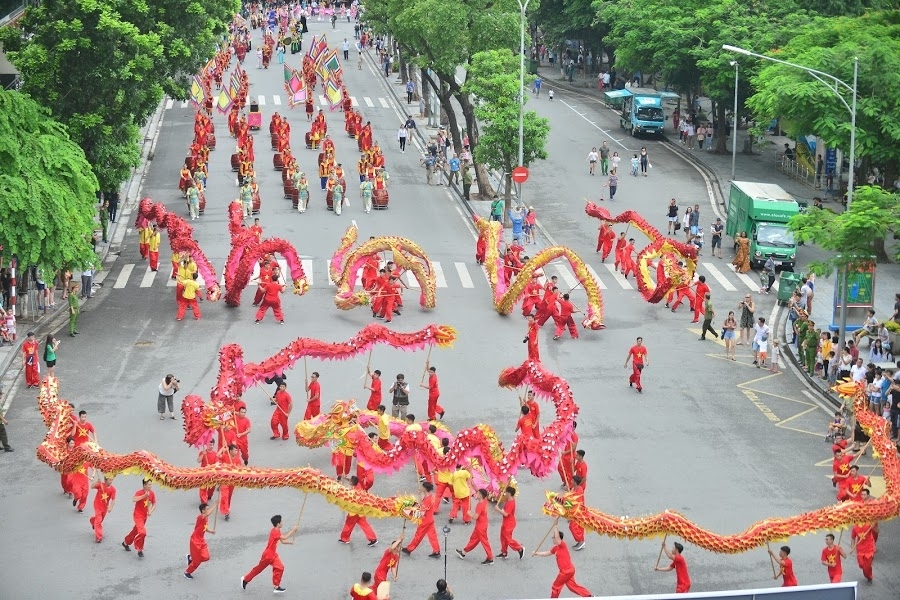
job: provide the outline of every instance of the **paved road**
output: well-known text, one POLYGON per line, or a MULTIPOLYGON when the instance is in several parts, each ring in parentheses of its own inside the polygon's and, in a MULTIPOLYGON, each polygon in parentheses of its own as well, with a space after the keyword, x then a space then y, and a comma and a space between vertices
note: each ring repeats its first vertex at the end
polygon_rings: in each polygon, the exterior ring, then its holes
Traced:
MULTIPOLYGON (((324 196, 314 191, 311 211, 299 216, 280 195, 266 135, 256 134, 264 233, 289 238, 312 267, 314 286, 306 297, 285 297, 287 325, 253 324, 247 291, 240 309, 203 303, 204 319, 175 322, 173 294, 162 272, 146 278, 132 231, 96 299, 86 305, 79 338, 63 338, 58 368, 64 396, 89 413, 106 448, 119 453, 146 447, 176 465, 192 466, 196 453, 183 444, 180 424, 156 419, 155 387, 167 371, 183 381, 185 393, 207 394, 216 377, 218 347, 241 342, 247 361, 265 359, 298 335, 343 341, 371 320, 364 309, 343 313, 335 309, 323 266, 351 219, 358 220, 361 236, 395 234, 414 238, 442 268, 447 284, 438 291, 439 308, 426 314, 407 296, 407 309, 393 326, 407 332, 433 322, 452 324, 461 336, 454 348, 433 354, 448 409, 446 423, 453 429, 489 422, 508 443, 518 408, 514 393, 496 388, 497 372, 524 359, 523 324, 517 317, 499 318, 491 308, 489 289, 472 259, 474 240, 457 204, 441 189, 426 186, 414 152, 400 155, 391 141, 402 110, 376 73, 348 68, 345 79, 385 149, 392 178, 390 210, 364 215, 355 203, 340 218, 324 210, 324 196)), ((716 342, 700 343, 686 316, 642 303, 634 290, 624 289, 591 257, 604 285, 608 330, 554 343, 544 330, 541 344, 545 366, 567 378, 581 407, 578 430, 591 467, 587 504, 615 514, 637 515, 673 507, 716 532, 738 531, 759 519, 811 510, 833 500, 825 466, 815 466, 830 454, 818 436, 828 418, 791 378, 754 369, 745 351, 737 363, 724 363, 716 342), (624 353, 637 335, 643 335, 651 351, 644 395, 625 386, 624 353)), ((0 559, 10 573, 3 591, 11 597, 90 598, 194 598, 237 591, 239 576, 255 563, 264 544, 270 515, 278 512, 291 520, 302 496, 293 490, 237 491, 230 523, 219 522, 217 535, 209 537, 213 559, 188 582, 180 574, 196 509, 196 494, 159 492, 160 510, 151 518, 145 560, 126 553, 116 544, 130 526, 128 498, 140 485, 136 476, 118 477, 119 505, 108 519, 108 541, 94 545, 85 516, 76 514, 61 495, 56 475, 31 455, 43 432, 29 392, 19 386, 9 419, 19 451, 0 460, 2 527, 8 543, 0 547, 0 559)), ((593 249, 595 225, 582 214, 583 196, 596 197, 601 179, 588 177, 584 156, 603 136, 585 118, 608 130, 602 115, 583 110, 560 93, 552 106, 542 98, 535 106, 552 121, 551 160, 533 169, 532 201, 553 237, 588 257, 593 249)), ((362 570, 372 570, 387 542, 401 530, 398 521, 374 522, 381 544, 370 550, 358 536, 349 548, 336 543, 343 514, 317 497, 309 499, 298 544, 280 551, 287 568, 284 584, 290 594, 341 599, 362 570)), ((584 552, 574 554, 580 581, 599 595, 671 591, 672 577, 651 574, 659 542, 621 542, 594 536, 584 552)), ((502 561, 482 568, 477 549, 464 564, 451 555, 447 575, 459 598, 545 597, 556 568, 551 560, 502 561)), ((704 185, 695 172, 648 141, 654 176, 623 183, 617 206, 637 208, 661 226, 665 199, 673 196, 703 203, 704 185)), ((216 117, 220 147, 212 153, 207 212, 196 225, 197 239, 217 268, 228 252, 225 207, 237 192, 227 163, 230 146, 222 116, 216 117)), ((186 213, 175 187, 178 170, 191 135, 192 111, 173 102, 167 113, 144 193, 186 213)), ((766 586, 770 564, 762 550, 732 558, 687 549, 696 591, 766 586)), ((268 440, 269 406, 261 392, 252 390, 246 396, 254 426, 251 439, 252 464, 285 467, 309 464, 330 473, 329 454, 268 440)), ((281 70, 258 71, 250 67, 253 94, 265 96, 264 125, 281 93, 281 112, 291 120, 300 165, 314 173, 315 154, 302 148, 304 114, 284 107, 281 70)), ((531 550, 549 526, 539 510, 546 489, 556 488, 555 477, 543 483, 522 475, 518 538, 531 550)), ((419 552, 403 562, 395 598, 427 597, 444 566, 419 552)), ((321 372, 325 399, 361 396, 361 359, 337 364, 311 361, 310 368, 321 372)), ((825 582, 825 575, 817 560, 821 535, 792 540, 800 582, 825 582)), ((425 356, 377 349, 371 363, 389 376, 401 371, 416 382, 425 356)), ((408 467, 395 476, 378 476, 374 491, 385 495, 413 489, 414 475, 408 467)), ((340 161, 353 166, 357 157, 352 141, 341 134, 342 117, 329 113, 340 161)), ((722 310, 745 290, 739 279, 719 268, 735 290, 713 287, 722 310)), ((450 552, 466 543, 468 528, 455 524, 448 540, 450 552)), ((880 569, 870 598, 880 597, 894 580, 880 569)), ((253 598, 270 594, 265 574, 243 595, 253 598)), ((297 368, 288 379, 296 402, 303 373, 297 368)), ((897 555, 887 524, 882 546, 886 556, 897 555)), ((413 395, 413 411, 422 412, 424 396, 413 395)), ((491 538, 496 545, 498 522, 492 521, 491 538)), ((337 34, 350 34, 347 24, 340 24, 337 34)))

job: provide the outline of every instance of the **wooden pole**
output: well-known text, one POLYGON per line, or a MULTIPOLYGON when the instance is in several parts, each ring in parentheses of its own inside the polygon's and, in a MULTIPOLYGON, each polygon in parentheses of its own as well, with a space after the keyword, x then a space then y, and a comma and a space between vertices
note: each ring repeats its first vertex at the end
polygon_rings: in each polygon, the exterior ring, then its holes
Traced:
POLYGON ((371 361, 372 353, 374 346, 369 350, 365 373, 363 374, 363 378, 364 382, 363 385, 363 389, 366 389, 366 377, 370 370, 371 361))
POLYGON ((546 540, 552 532, 557 526, 560 517, 556 517, 553 523, 539 543, 539 544, 534 551, 535 553, 538 552, 543 545, 546 540))
POLYGON ((851 464, 851 466, 856 465, 859 460, 867 450, 867 449, 871 444, 872 443, 871 438, 870 439, 862 449, 862 450, 854 459, 851 464))
POLYGON ((842 538, 844 530, 844 529, 841 529, 837 543, 838 547, 841 543, 842 538))
MULTIPOLYGON (((301 520, 308 497, 309 492, 306 492, 303 499, 298 516, 297 522, 295 527, 299 528, 299 525, 301 520)), ((293 534, 292 539, 296 538, 297 534, 299 530, 298 528, 293 534)))
MULTIPOLYGON (((399 576, 400 555, 398 558, 396 566, 394 572, 394 581, 396 582, 399 576)), ((402 539, 405 535, 405 532, 407 521, 404 517, 402 528, 401 537, 402 539)))
POLYGON ((308 372, 308 368, 307 357, 304 357, 304 374, 305 384, 308 385, 309 381, 308 372))
POLYGON ((431 352, 432 352, 434 346, 433 344, 429 346, 428 352, 426 358, 426 365, 423 370, 423 373, 421 378, 420 385, 424 385, 425 378, 428 372, 428 366, 427 366, 430 361, 431 352))
POLYGON ((215 531, 217 527, 217 519, 219 511, 219 501, 218 497, 220 496, 220 489, 216 487, 217 491, 213 496, 214 504, 214 514, 213 531, 215 531))
POLYGON ((769 552, 770 560, 771 565, 773 573, 773 577, 776 578, 778 574, 776 570, 774 557, 773 557, 769 543, 767 542, 766 544, 768 552, 769 552))
POLYGON ((668 534, 666 533, 664 537, 664 539, 659 551, 658 557, 654 569, 658 568, 665 546, 668 534))

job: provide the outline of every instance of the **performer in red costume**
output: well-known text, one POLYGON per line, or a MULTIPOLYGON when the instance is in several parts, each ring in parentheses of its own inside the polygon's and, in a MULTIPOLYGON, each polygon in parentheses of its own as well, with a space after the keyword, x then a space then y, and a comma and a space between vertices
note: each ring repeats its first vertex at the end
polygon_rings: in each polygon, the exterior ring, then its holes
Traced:
POLYGON ((152 481, 145 478, 142 482, 142 489, 135 493, 132 498, 134 504, 133 517, 133 521, 134 525, 132 529, 126 536, 121 545, 127 551, 131 551, 131 544, 134 544, 138 557, 143 558, 143 550, 146 537, 146 520, 156 509, 156 501, 155 494, 152 490, 152 481))
POLYGON ((522 314, 526 317, 532 313, 540 303, 542 286, 538 280, 539 275, 534 273, 531 280, 527 285, 524 292, 524 297, 522 307, 522 314))
POLYGON ((564 585, 570 591, 580 597, 591 597, 592 595, 590 591, 577 583, 575 580, 575 568, 572 562, 567 544, 563 541, 564 537, 562 533, 554 526, 554 537, 553 535, 554 546, 548 551, 533 552, 531 556, 548 556, 555 555, 558 568, 558 574, 551 587, 550 598, 558 598, 564 585))
POLYGON ((629 387, 636 385, 638 392, 642 392, 641 375, 642 369, 650 365, 647 356, 647 349, 643 344, 642 337, 637 337, 635 345, 630 348, 624 366, 627 369, 629 361, 631 361, 633 371, 629 379, 629 387))
POLYGON ((612 250, 616 237, 615 233, 611 226, 605 222, 602 222, 599 228, 599 231, 596 252, 601 253, 602 251, 601 262, 604 262, 612 250))
POLYGON ((528 315, 526 318, 528 325, 528 329, 525 340, 523 340, 527 345, 528 359, 540 362, 540 357, 538 343, 538 334, 540 327, 536 319, 532 315, 528 315))
POLYGON ((376 369, 374 372, 367 368, 367 374, 371 379, 371 384, 363 387, 371 392, 366 406, 367 410, 377 410, 382 401, 382 390, 381 371, 376 369))
POLYGON ((26 387, 39 387, 40 381, 40 362, 38 354, 38 344, 33 332, 29 331, 27 337, 22 346, 22 352, 25 375, 26 387))
POLYGON ((566 327, 570 335, 573 339, 578 339, 579 335, 572 314, 582 312, 569 301, 569 294, 564 294, 558 299, 559 313, 554 319, 556 326, 554 337, 555 340, 560 339, 566 327))
POLYGON ((676 588, 675 593, 690 593, 691 582, 686 561, 683 557, 683 545, 677 542, 673 542, 673 549, 670 551, 666 545, 665 540, 662 543, 662 550, 672 562, 668 567, 655 567, 655 571, 666 572, 674 570, 676 574, 676 588))
POLYGON ((516 489, 511 486, 507 486, 501 498, 502 504, 498 503, 494 509, 502 515, 502 522, 500 532, 500 546, 501 552, 498 556, 501 558, 507 558, 507 550, 510 548, 519 554, 521 560, 524 555, 524 550, 522 545, 512 537, 516 524, 516 502, 514 497, 516 493, 516 489))
POLYGON ((360 581, 352 586, 350 590, 350 596, 351 600, 377 600, 377 596, 375 590, 371 587, 372 581, 372 575, 368 572, 363 572, 360 581))
POLYGON ((625 237, 625 232, 620 232, 619 236, 616 241, 615 248, 614 266, 615 270, 619 271, 619 265, 624 263, 623 256, 623 252, 627 244, 627 241, 625 237))
POLYGON ((465 558, 467 552, 471 551, 480 544, 486 552, 486 559, 480 564, 487 565, 493 564, 493 555, 488 535, 488 507, 489 503, 487 490, 482 488, 478 490, 479 501, 475 510, 476 516, 474 529, 466 546, 461 550, 457 548, 456 553, 459 558, 465 558))
POLYGON ((208 529, 208 521, 209 517, 215 510, 215 502, 212 507, 206 503, 199 504, 199 514, 196 519, 195 526, 189 541, 189 551, 187 558, 188 564, 184 576, 189 579, 193 579, 192 573, 204 562, 208 561, 210 557, 208 545, 205 539, 205 534, 209 533, 214 535, 217 532, 213 529, 208 529))
POLYGON ((573 421, 572 424, 573 430, 569 441, 564 449, 559 462, 558 471, 562 481, 563 487, 567 489, 571 488, 573 484, 574 468, 574 461, 577 449, 579 439, 575 430, 577 427, 577 422, 573 421))
MULTIPOLYGON (((234 490, 234 486, 220 485, 219 490, 220 500, 219 509, 226 521, 230 521, 230 508, 234 490)), ((227 448, 220 449, 218 463, 225 465, 240 465, 240 456, 238 447, 234 444, 230 444, 227 448)))
POLYGON ((272 276, 272 280, 268 282, 260 282, 259 287, 263 290, 264 296, 255 316, 255 323, 259 324, 264 317, 269 308, 271 307, 275 318, 280 324, 284 324, 284 316, 281 307, 281 301, 280 294, 284 291, 286 287, 280 280, 280 274, 276 266, 272 276))
POLYGON ((434 514, 437 508, 438 499, 436 495, 432 493, 434 489, 433 485, 427 481, 422 483, 421 488, 422 499, 419 504, 419 513, 420 521, 416 531, 409 545, 401 549, 404 554, 409 555, 414 551, 422 540, 427 536, 431 546, 432 550, 431 558, 440 558, 441 554, 440 547, 434 521, 434 514))
POLYGON ((312 419, 320 414, 321 392, 321 387, 319 381, 319 372, 313 372, 310 379, 307 383, 306 389, 308 394, 307 399, 307 406, 304 416, 304 420, 312 419))
POLYGON ((629 238, 626 245, 621 252, 622 274, 626 280, 630 273, 636 277, 636 264, 634 258, 635 250, 634 246, 635 242, 634 238, 629 238))
POLYGON ((396 577, 400 558, 400 550, 405 536, 401 533, 399 537, 391 543, 390 547, 385 550, 379 563, 375 570, 373 580, 373 587, 377 590, 381 583, 387 581, 391 573, 396 577))
POLYGON ((114 507, 116 495, 116 488, 112 485, 113 479, 111 476, 104 476, 104 480, 95 482, 91 487, 97 491, 93 503, 94 514, 90 519, 90 523, 94 531, 96 543, 100 543, 103 538, 103 529, 102 524, 105 517, 114 507))
MULTIPOLYGON (((197 460, 201 467, 207 467, 216 464, 218 460, 216 451, 214 451, 212 442, 211 442, 201 447, 197 460)), ((215 487, 209 488, 198 488, 200 502, 203 503, 209 502, 215 491, 215 487)))
POLYGON ((873 579, 872 563, 876 552, 876 541, 874 535, 873 524, 856 524, 851 531, 851 543, 850 554, 856 552, 858 565, 862 571, 868 583, 872 583, 873 579))
POLYGON ((289 439, 289 430, 288 419, 292 409, 292 399, 290 395, 286 390, 286 384, 283 380, 279 385, 274 397, 276 405, 270 421, 272 432, 271 440, 275 440, 280 437, 284 440, 289 439))
POLYGON ((246 416, 247 410, 245 403, 241 402, 235 405, 238 411, 235 420, 235 430, 236 439, 235 443, 240 451, 241 457, 245 466, 249 463, 249 434, 251 430, 251 424, 249 418, 246 416))
POLYGON ((704 275, 700 275, 697 282, 694 285, 694 304, 693 302, 694 317, 692 323, 697 323, 704 312, 704 303, 706 294, 710 292, 710 289, 706 283, 706 279, 704 275))
MULTIPOLYGON (((579 524, 573 521, 569 521, 569 529, 575 543, 573 549, 580 552, 586 545, 584 528, 579 524)), ((576 474, 573 478, 573 487, 570 494, 574 501, 584 503, 585 483, 581 477, 576 474)))
MULTIPOLYGON (((374 547, 377 543, 377 537, 374 531, 368 522, 365 516, 348 512, 343 528, 340 534, 339 541, 345 544, 349 544, 353 530, 358 526, 366 537, 369 547, 374 547)), ((356 476, 351 476, 350 481, 351 489, 365 491, 359 480, 356 476)))
POLYGON ((429 375, 427 384, 420 384, 420 387, 428 390, 427 411, 429 421, 439 418, 443 418, 445 412, 443 407, 438 404, 440 394, 438 378, 436 374, 436 368, 431 366, 429 361, 426 361, 426 369, 429 375))
POLYGON ((273 527, 270 531, 267 544, 259 562, 253 569, 241 578, 242 589, 246 589, 247 585, 264 570, 270 566, 272 567, 272 579, 275 593, 284 593, 286 590, 280 586, 284 571, 284 566, 277 552, 277 543, 288 544, 294 544, 293 537, 299 528, 299 523, 286 534, 281 531, 283 524, 281 515, 274 515, 270 520, 273 527))
POLYGON ((823 565, 827 567, 828 576, 831 583, 840 583, 842 580, 842 559, 848 558, 842 546, 835 544, 834 534, 826 534, 826 545, 821 554, 821 561, 823 565))

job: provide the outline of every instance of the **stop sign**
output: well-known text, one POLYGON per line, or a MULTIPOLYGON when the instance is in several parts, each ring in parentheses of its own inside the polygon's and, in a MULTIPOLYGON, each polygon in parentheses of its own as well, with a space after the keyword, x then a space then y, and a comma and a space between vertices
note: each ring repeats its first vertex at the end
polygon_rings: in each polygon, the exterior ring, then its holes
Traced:
POLYGON ((520 184, 526 182, 529 176, 529 172, 527 168, 523 166, 519 166, 512 170, 511 177, 513 181, 520 184))

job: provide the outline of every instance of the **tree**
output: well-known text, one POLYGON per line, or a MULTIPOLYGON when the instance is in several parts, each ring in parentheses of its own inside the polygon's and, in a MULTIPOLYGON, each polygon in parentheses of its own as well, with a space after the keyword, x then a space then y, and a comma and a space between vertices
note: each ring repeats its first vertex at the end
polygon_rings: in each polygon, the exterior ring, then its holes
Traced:
MULTIPOLYGON (((900 172, 900 11, 890 11, 854 17, 820 18, 799 29, 786 45, 755 47, 757 51, 771 48, 772 56, 831 74, 851 85, 853 80, 853 58, 859 58, 858 103, 856 125, 856 157, 861 160, 862 168, 857 168, 857 173, 866 173, 868 165, 873 164, 883 168, 886 183, 891 184, 900 172)), ((813 134, 821 137, 828 148, 849 149, 851 122, 848 110, 836 95, 801 69, 766 62, 752 82, 757 91, 746 103, 760 119, 767 120, 775 116, 782 117, 783 128, 795 137, 813 134)), ((848 105, 852 102, 851 94, 841 87, 840 92, 848 105)))
MULTIPOLYGON (((511 172, 518 164, 518 148, 519 98, 520 86, 518 70, 518 58, 508 50, 492 50, 475 54, 469 66, 467 81, 463 88, 463 93, 472 94, 476 99, 475 116, 484 124, 479 144, 475 152, 475 161, 503 169, 505 176, 505 195, 506 215, 511 207, 511 195, 512 187, 511 172)), ((528 166, 536 160, 547 158, 546 145, 549 129, 549 120, 538 116, 534 111, 525 111, 523 119, 523 166, 528 166)))
POLYGON ((215 42, 238 5, 235 0, 160 0, 149 4, 143 0, 46 0, 28 10, 20 23, 21 31, 10 27, 0 31, 0 37, 11 61, 23 75, 23 91, 51 110, 53 117, 67 126, 71 136, 84 150, 104 190, 117 188, 139 162, 138 129, 156 109, 165 93, 181 98, 186 97, 188 79, 213 55, 215 42))
POLYGON ((66 265, 83 266, 93 261, 95 257, 89 241, 93 233, 95 208, 95 195, 98 185, 82 150, 69 136, 64 126, 50 118, 48 111, 18 92, 0 91, 0 215, 0 242, 6 255, 17 254, 21 265, 38 265, 50 273, 66 265))
MULTIPOLYGON (((798 214, 790 220, 789 226, 799 241, 815 242, 823 249, 837 254, 827 260, 814 264, 815 270, 822 274, 828 274, 837 267, 869 260, 874 256, 879 261, 886 261, 888 257, 885 240, 897 230, 900 219, 900 194, 888 192, 877 186, 863 186, 855 189, 853 201, 848 210, 838 214, 830 210, 813 208, 805 213, 798 214)), ((900 253, 894 253, 894 259, 900 259, 900 253)))

